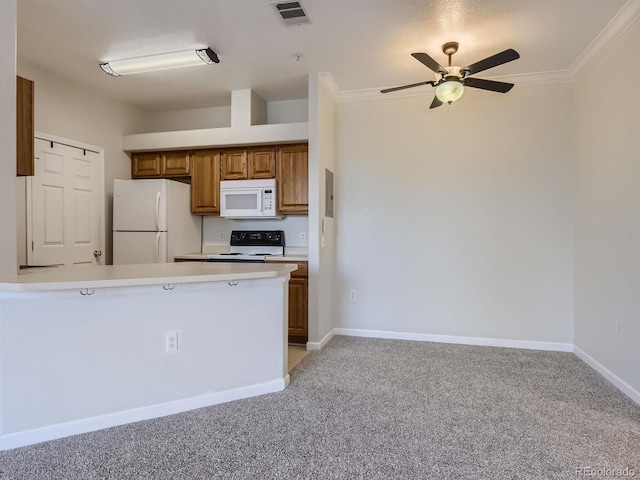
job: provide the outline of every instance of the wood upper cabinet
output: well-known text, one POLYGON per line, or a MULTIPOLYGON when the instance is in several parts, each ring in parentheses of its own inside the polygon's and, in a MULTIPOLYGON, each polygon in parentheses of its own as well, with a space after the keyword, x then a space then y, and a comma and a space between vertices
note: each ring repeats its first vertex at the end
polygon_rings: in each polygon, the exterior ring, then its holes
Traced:
POLYGON ((267 179, 276 177, 276 151, 275 147, 252 147, 248 149, 248 179, 267 179))
POLYGON ((148 178, 159 177, 157 178, 190 176, 190 155, 188 151, 171 151, 167 152, 154 152, 132 153, 132 178, 148 178))
POLYGON ((286 145, 277 147, 277 212, 283 214, 308 214, 308 147, 305 143, 298 145, 286 145))
POLYGON ((18 176, 34 176, 34 83, 30 80, 17 76, 16 81, 16 170, 18 176))
POLYGON ((247 148, 233 148, 231 149, 223 149, 221 155, 221 180, 234 180, 247 179, 248 168, 247 167, 247 148))
POLYGON ((191 208, 193 214, 206 215, 220 214, 220 163, 221 157, 220 150, 214 149, 210 150, 200 150, 192 151, 190 155, 191 165, 191 208))
POLYGON ((161 171, 163 176, 169 177, 176 176, 190 176, 190 152, 186 151, 171 151, 162 153, 161 171))
POLYGON ((270 146, 258 147, 234 148, 223 149, 221 155, 221 180, 227 180, 262 179, 276 177, 276 158, 275 147, 270 146))
POLYGON ((161 177, 161 152, 151 152, 149 153, 133 153, 131 158, 132 160, 132 173, 131 171, 132 178, 161 177))

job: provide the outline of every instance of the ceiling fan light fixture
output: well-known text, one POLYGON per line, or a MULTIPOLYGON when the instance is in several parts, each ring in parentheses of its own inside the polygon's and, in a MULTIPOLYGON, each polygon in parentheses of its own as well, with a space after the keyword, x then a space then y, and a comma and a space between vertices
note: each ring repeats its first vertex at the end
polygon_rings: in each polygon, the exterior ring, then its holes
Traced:
POLYGON ((215 52, 208 48, 165 53, 107 62, 100 64, 101 69, 106 73, 112 76, 118 76, 178 68, 209 64, 219 63, 219 59, 215 52))
POLYGON ((436 89, 435 95, 441 102, 450 104, 458 100, 463 95, 464 91, 464 87, 462 83, 457 79, 451 79, 445 81, 439 85, 436 89))

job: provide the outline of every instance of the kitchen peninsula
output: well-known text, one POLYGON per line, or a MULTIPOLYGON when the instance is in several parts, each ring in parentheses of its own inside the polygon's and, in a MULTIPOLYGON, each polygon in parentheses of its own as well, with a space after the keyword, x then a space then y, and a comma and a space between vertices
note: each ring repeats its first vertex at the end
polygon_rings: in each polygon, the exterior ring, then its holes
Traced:
POLYGON ((288 281, 295 264, 215 264, 201 261, 165 264, 51 268, 0 279, 0 449, 6 449, 284 389, 288 383, 287 362, 287 303, 288 281))

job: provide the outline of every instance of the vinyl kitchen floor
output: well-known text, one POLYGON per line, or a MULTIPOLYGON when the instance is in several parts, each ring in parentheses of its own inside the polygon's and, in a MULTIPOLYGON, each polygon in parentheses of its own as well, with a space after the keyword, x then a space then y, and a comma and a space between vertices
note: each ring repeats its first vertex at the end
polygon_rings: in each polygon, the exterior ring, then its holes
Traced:
POLYGON ((305 346, 288 345, 288 371, 290 372, 308 353, 305 346))

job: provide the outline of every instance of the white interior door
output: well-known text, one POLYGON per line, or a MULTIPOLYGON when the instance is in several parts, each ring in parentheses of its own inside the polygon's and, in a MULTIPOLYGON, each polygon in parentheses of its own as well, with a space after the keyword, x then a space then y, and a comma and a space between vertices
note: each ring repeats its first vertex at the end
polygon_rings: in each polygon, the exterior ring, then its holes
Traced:
POLYGON ((95 152, 66 145, 56 141, 50 141, 36 138, 35 145, 35 175, 30 180, 30 212, 31 248, 28 252, 29 265, 94 265, 100 263, 101 257, 94 256, 94 252, 101 252, 101 229, 102 169, 102 155, 95 152))

